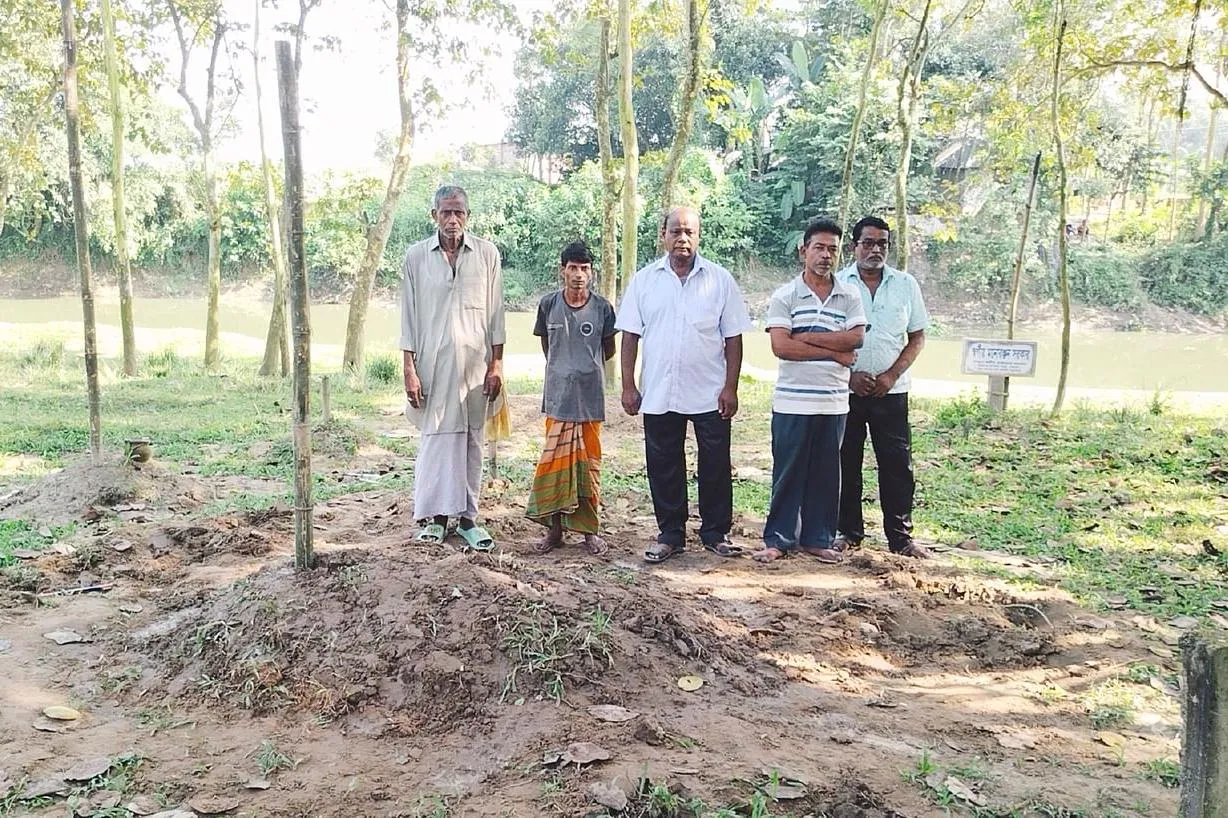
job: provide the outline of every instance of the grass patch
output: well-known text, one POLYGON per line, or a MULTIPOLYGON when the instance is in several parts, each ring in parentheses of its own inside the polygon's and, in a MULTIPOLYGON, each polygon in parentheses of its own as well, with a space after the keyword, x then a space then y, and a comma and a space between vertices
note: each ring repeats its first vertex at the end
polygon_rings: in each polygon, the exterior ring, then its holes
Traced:
POLYGON ((498 618, 493 622, 502 647, 513 664, 506 675, 500 699, 522 701, 527 695, 561 701, 568 686, 582 683, 609 668, 612 662, 611 643, 611 616, 598 606, 582 617, 572 620, 561 618, 541 602, 523 602, 510 618, 498 618))
POLYGON ((40 551, 48 547, 61 538, 71 533, 75 529, 74 525, 47 527, 28 520, 0 520, 0 568, 14 565, 19 561, 14 552, 25 550, 40 551))

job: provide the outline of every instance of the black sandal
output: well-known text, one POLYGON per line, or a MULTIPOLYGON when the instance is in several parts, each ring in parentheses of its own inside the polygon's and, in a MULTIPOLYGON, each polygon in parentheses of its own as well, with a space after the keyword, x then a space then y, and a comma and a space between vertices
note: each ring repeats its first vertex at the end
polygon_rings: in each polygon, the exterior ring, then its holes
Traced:
POLYGON ((732 558, 742 556, 744 552, 743 548, 731 542, 727 535, 718 541, 703 544, 704 549, 723 558, 732 558))
POLYGON ((675 545, 667 543, 656 543, 646 549, 643 556, 645 562, 656 564, 664 562, 672 557, 685 551, 684 545, 675 545))

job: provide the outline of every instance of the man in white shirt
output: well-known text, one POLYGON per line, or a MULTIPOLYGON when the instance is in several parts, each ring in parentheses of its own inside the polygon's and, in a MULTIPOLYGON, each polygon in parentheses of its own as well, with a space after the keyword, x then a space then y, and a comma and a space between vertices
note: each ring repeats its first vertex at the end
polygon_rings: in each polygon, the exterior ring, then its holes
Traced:
POLYGON ((624 337, 621 359, 623 408, 630 416, 643 412, 647 472, 659 532, 656 543, 645 550, 644 559, 657 564, 685 549, 685 525, 688 515, 685 440, 688 420, 694 428, 698 452, 700 539, 705 549, 724 557, 740 556, 741 550, 728 539, 732 527, 731 420, 739 408, 737 391, 742 359, 742 334, 752 326, 738 286, 728 270, 699 255, 700 217, 692 208, 676 208, 665 217, 660 236, 668 254, 640 270, 630 282, 619 306, 616 328, 624 337), (641 337, 644 350, 641 382, 643 391, 636 387, 635 368, 641 337))
POLYGON ((800 250, 803 274, 773 292, 766 322, 774 354, 780 359, 778 378, 773 397, 772 430, 773 478, 771 499, 763 536, 765 547, 753 555, 758 562, 769 562, 799 551, 826 563, 839 563, 842 554, 833 547, 841 487, 840 447, 849 406, 849 368, 865 336, 865 317, 857 288, 832 276, 840 250, 841 227, 830 219, 818 219, 806 228, 800 250))
POLYGON ((890 236, 888 223, 871 215, 855 223, 852 233, 855 263, 837 274, 839 279, 860 290, 870 323, 864 346, 858 351, 850 382, 850 408, 842 451, 843 476, 837 549, 855 548, 866 535, 861 502, 863 454, 868 429, 876 457, 884 533, 892 553, 921 559, 931 556, 928 550, 913 541, 911 516, 915 487, 911 455, 911 433, 908 415, 909 369, 924 346, 929 319, 917 280, 907 273, 885 265, 890 236))
POLYGON ((461 187, 447 185, 437 190, 431 215, 438 231, 410 247, 403 262, 401 290, 401 340, 407 417, 421 429, 421 441, 415 465, 414 513, 421 526, 417 542, 443 543, 450 515, 458 518, 457 534, 474 550, 489 550, 494 544, 491 535, 475 523, 481 474, 483 433, 489 404, 496 399, 502 388, 502 354, 506 336, 500 255, 494 244, 465 232, 469 211, 467 195, 461 187))

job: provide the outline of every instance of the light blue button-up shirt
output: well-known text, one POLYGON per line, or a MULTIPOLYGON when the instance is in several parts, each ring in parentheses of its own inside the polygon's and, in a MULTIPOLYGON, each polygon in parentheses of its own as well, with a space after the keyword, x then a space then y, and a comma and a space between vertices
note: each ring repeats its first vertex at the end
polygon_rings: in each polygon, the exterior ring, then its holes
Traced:
MULTIPOLYGON (((858 286, 868 323, 863 345, 857 352, 857 358, 852 370, 878 375, 892 366, 907 343, 909 333, 926 329, 930 323, 917 280, 908 273, 885 266, 882 280, 873 296, 862 281, 855 263, 839 272, 839 279, 858 286)), ((895 394, 909 391, 911 383, 910 373, 906 370, 888 393, 895 394)))

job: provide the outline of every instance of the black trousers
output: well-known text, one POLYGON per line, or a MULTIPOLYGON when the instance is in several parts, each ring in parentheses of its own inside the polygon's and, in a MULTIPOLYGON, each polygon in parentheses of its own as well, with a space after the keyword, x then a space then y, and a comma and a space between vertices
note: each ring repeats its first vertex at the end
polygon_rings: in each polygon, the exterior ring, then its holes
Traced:
POLYGON ((732 523, 731 422, 712 412, 689 415, 675 413, 643 415, 646 464, 653 505, 659 531, 658 542, 680 547, 685 543, 685 527, 688 514, 687 475, 685 457, 685 441, 688 420, 693 425, 698 449, 698 488, 701 523, 700 536, 704 544, 720 542, 731 531, 732 523))
POLYGON ((911 432, 908 417, 908 393, 900 393, 877 397, 850 396, 850 405, 841 451, 842 480, 838 526, 839 532, 849 539, 860 540, 866 535, 862 507, 864 447, 868 429, 878 465, 878 476, 884 531, 890 548, 897 550, 911 542, 913 527, 911 517, 915 488, 915 483, 911 457, 911 432))

